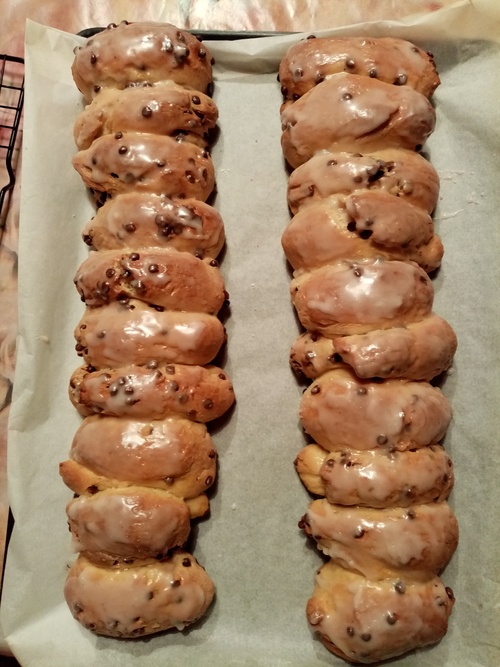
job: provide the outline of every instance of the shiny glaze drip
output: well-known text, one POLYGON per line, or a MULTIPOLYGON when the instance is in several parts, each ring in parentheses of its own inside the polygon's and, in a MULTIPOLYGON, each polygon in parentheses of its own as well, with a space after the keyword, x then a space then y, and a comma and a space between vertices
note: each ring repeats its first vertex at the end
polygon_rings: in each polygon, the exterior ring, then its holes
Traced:
POLYGON ((128 363, 145 364, 151 361, 184 363, 203 365, 209 363, 218 352, 225 338, 224 328, 221 322, 214 316, 203 313, 186 313, 178 311, 158 311, 139 301, 131 300, 126 304, 112 302, 104 307, 87 310, 75 331, 77 345, 83 348, 82 354, 86 362, 97 368, 104 367, 119 367, 128 363))
POLYGON ((318 153, 305 163, 297 168, 290 176, 288 184, 288 200, 293 214, 302 207, 335 194, 348 194, 360 190, 381 190, 421 208, 429 214, 433 211, 437 202, 439 191, 439 178, 431 163, 417 153, 390 147, 372 154, 334 153, 323 151, 318 153))
POLYGON ((427 573, 437 574, 445 567, 455 550, 458 540, 457 520, 447 502, 416 505, 405 508, 398 507, 379 509, 360 507, 345 507, 330 504, 325 498, 311 502, 306 515, 306 530, 317 542, 319 549, 342 564, 363 574, 370 579, 375 579, 382 573, 398 569, 420 570, 427 573))
POLYGON ((300 415, 304 428, 316 442, 331 451, 341 450, 345 447, 364 450, 381 448, 382 453, 394 448, 402 450, 436 443, 444 437, 451 419, 451 406, 440 390, 427 383, 402 380, 387 380, 383 382, 361 381, 347 371, 338 369, 324 374, 307 389, 301 400, 300 415))
POLYGON ((306 329, 328 334, 361 333, 376 328, 386 328, 420 320, 431 311, 433 296, 432 284, 424 271, 414 264, 398 261, 387 261, 379 259, 367 259, 354 262, 344 260, 299 276, 291 282, 291 293, 300 321, 306 329))
POLYGON ((352 505, 365 505, 369 507, 382 508, 395 505, 405 507, 415 503, 425 503, 445 500, 450 493, 453 483, 453 469, 451 460, 442 447, 434 444, 417 450, 396 451, 384 454, 377 450, 358 451, 348 450, 326 454, 323 462, 318 472, 325 485, 327 499, 331 504, 352 505))
POLYGON ((157 490, 138 487, 130 487, 125 490, 121 489, 106 490, 90 496, 81 496, 69 502, 66 508, 70 527, 73 535, 73 544, 75 551, 102 552, 113 557, 136 558, 145 558, 163 554, 174 547, 183 545, 190 532, 189 510, 186 504, 178 498, 157 490))
POLYGON ((201 616, 213 598, 214 586, 204 571, 188 553, 178 553, 171 559, 148 565, 114 569, 97 567, 81 556, 69 572, 65 587, 65 597, 74 615, 82 624, 98 633, 113 636, 136 636, 174 627, 180 630, 201 616), (182 560, 189 561, 190 567, 182 567, 182 560))
POLYGON ((71 458, 98 474, 117 479, 135 482, 144 482, 165 478, 178 478, 188 473, 192 466, 194 458, 209 458, 209 454, 213 451, 213 444, 205 426, 179 417, 172 417, 161 420, 134 420, 122 418, 93 416, 85 419, 75 435, 71 450, 71 458))

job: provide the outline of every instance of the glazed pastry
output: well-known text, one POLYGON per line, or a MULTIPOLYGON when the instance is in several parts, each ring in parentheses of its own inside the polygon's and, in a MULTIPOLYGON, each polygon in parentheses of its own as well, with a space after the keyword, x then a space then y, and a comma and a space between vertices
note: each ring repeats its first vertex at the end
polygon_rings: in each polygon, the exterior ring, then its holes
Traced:
POLYGON ((365 333, 376 328, 382 329, 401 326, 421 320, 431 313, 433 298, 433 286, 426 273, 415 264, 401 261, 389 261, 381 259, 362 259, 357 261, 344 260, 301 274, 291 281, 290 293, 301 324, 309 331, 316 331, 328 337, 340 334, 365 333))
POLYGON ((432 56, 410 42, 392 37, 373 38, 365 37, 339 37, 337 38, 311 38, 301 41, 289 48, 280 64, 279 75, 282 93, 285 100, 296 100, 326 78, 343 71, 356 75, 368 77, 398 86, 407 85, 429 98, 440 83, 432 56))
POLYGON ((355 191, 348 196, 340 195, 332 196, 304 208, 295 215, 283 233, 282 244, 285 254, 293 269, 309 271, 345 258, 354 260, 372 257, 416 262, 428 273, 439 267, 443 253, 443 245, 435 233, 432 218, 424 211, 383 191, 355 191))
POLYGON ((106 29, 89 39, 84 46, 76 48, 72 71, 75 83, 88 102, 100 92, 102 88, 114 88, 121 89, 146 82, 150 83, 171 80, 182 86, 203 92, 211 92, 212 82, 212 58, 206 47, 188 32, 167 23, 141 22, 132 23, 123 20, 118 26, 111 24, 106 29))
POLYGON ((191 554, 177 550, 171 557, 143 564, 121 564, 116 567, 100 567, 81 555, 69 571, 64 590, 65 599, 73 615, 82 625, 98 634, 116 637, 136 637, 174 628, 181 630, 201 617, 208 608, 214 597, 214 585, 204 570, 191 554))
POLYGON ((60 473, 66 485, 75 493, 81 494, 113 487, 125 487, 137 485, 162 489, 184 499, 196 498, 209 489, 216 479, 217 453, 205 425, 176 416, 158 420, 147 419, 136 420, 95 415, 85 418, 74 437, 70 453, 70 459, 60 464, 60 473))
POLYGON ((440 390, 427 383, 393 379, 378 382, 374 380, 360 380, 344 368, 327 372, 314 381, 302 395, 300 406, 300 418, 306 432, 319 444, 329 451, 341 451, 345 448, 355 448, 359 450, 379 449, 385 455, 392 451, 423 447, 440 441, 444 436, 451 420, 451 408, 449 402, 440 390))
POLYGON ((408 507, 391 507, 382 509, 363 507, 346 507, 329 503, 326 499, 320 499, 312 502, 301 522, 305 532, 315 540, 319 549, 348 569, 363 573, 368 579, 375 580, 389 576, 396 570, 419 571, 424 575, 437 574, 446 566, 455 551, 458 541, 458 527, 456 519, 447 502, 412 505, 408 507))
POLYGON ((440 502, 447 499, 451 491, 454 479, 452 461, 440 445, 432 445, 417 449, 395 450, 381 456, 378 449, 361 451, 352 449, 330 452, 313 443, 301 449, 295 461, 295 467, 302 481, 311 493, 325 497, 329 503, 350 506, 363 506, 375 508, 396 507, 406 507, 413 504, 440 502))
POLYGON ((323 151, 314 155, 291 173, 288 183, 288 203, 293 215, 303 207, 321 200, 331 195, 340 194, 348 195, 359 190, 384 191, 422 209, 428 213, 432 213, 437 203, 439 192, 439 177, 430 162, 416 152, 394 148, 388 148, 367 154, 323 151))
POLYGON ((435 112, 427 98, 407 86, 395 86, 373 79, 340 72, 319 84, 281 113, 282 133, 281 143, 285 159, 294 169, 320 151, 375 151, 385 148, 400 148, 419 151, 435 126, 435 112))
POLYGON ((134 191, 151 193, 179 199, 194 198, 205 201, 213 191, 215 183, 213 163, 208 152, 203 148, 183 139, 181 134, 178 138, 158 135, 124 131, 105 135, 96 139, 88 149, 80 151, 74 156, 72 162, 87 187, 99 192, 104 192, 111 196, 134 191))
POLYGON ((450 324, 433 312, 419 322, 411 323, 403 327, 396 327, 388 329, 375 329, 364 334, 339 336, 329 339, 317 333, 302 333, 291 347, 290 364, 295 372, 310 379, 315 379, 325 372, 348 365, 358 377, 367 379, 372 377, 385 378, 406 378, 410 380, 431 380, 450 368, 457 346, 457 338, 450 324))
POLYGON ((205 134, 216 126, 218 115, 218 109, 211 98, 199 92, 190 91, 169 81, 163 81, 152 86, 148 84, 130 88, 120 91, 111 88, 103 89, 76 119, 74 130, 75 142, 79 150, 88 149, 94 140, 105 134, 114 134, 126 128, 128 132, 150 133, 171 136, 181 135, 187 140, 204 147, 206 143, 205 134))
POLYGON ((314 592, 307 605, 307 618, 311 628, 329 650, 349 662, 369 664, 395 657, 408 651, 435 643, 443 637, 447 630, 448 622, 454 603, 453 592, 436 576, 422 577, 407 573, 394 573, 386 578, 375 580, 366 579, 362 574, 344 568, 331 560, 318 570, 314 592))
POLYGON ((164 309, 215 314, 220 310, 227 296, 217 262, 209 259, 201 260, 188 253, 169 248, 148 248, 125 252, 120 249, 91 253, 78 269, 75 279, 75 285, 83 301, 90 307, 101 306, 117 300, 127 304, 130 299, 137 299, 164 309))
POLYGON ((118 367, 128 364, 142 365, 155 360, 160 363, 176 363, 202 365, 210 363, 218 353, 226 337, 223 325, 214 315, 168 310, 159 310, 138 300, 132 299, 127 304, 117 301, 98 308, 87 308, 75 331, 77 353, 82 356, 84 361, 97 369, 104 367, 118 367))
POLYGON ((103 250, 134 247, 170 247, 180 251, 189 252, 201 258, 205 257, 216 258, 224 245, 224 227, 220 214, 212 207, 196 199, 172 200, 167 197, 150 193, 130 192, 109 200, 98 210, 96 216, 84 227, 83 238, 86 244, 97 250, 103 250))
POLYGON ((117 560, 130 559, 142 559, 152 557, 163 557, 172 549, 183 545, 187 540, 190 530, 190 517, 189 508, 183 500, 164 490, 136 486, 124 489, 118 488, 107 489, 93 494, 85 494, 71 500, 66 507, 69 525, 73 538, 73 547, 94 562, 111 563, 117 560))
POLYGON ((227 376, 221 369, 214 366, 159 365, 155 362, 145 366, 124 365, 117 369, 102 369, 96 372, 92 367, 82 366, 73 373, 70 383, 70 400, 82 416, 97 414, 138 419, 159 419, 177 415, 201 422, 208 422, 221 416, 230 408, 234 401, 234 390, 227 376))

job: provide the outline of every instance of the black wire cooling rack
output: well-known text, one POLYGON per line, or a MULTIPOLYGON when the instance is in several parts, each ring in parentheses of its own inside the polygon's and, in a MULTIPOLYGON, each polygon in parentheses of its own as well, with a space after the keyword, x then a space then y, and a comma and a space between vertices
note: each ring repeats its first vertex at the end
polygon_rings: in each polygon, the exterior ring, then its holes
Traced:
POLYGON ((6 176, 0 183, 0 238, 5 223, 6 213, 4 206, 7 194, 13 187, 15 183, 15 172, 14 155, 17 136, 21 120, 22 109, 24 100, 24 60, 18 57, 0 54, 0 165, 5 164, 6 170, 6 176))

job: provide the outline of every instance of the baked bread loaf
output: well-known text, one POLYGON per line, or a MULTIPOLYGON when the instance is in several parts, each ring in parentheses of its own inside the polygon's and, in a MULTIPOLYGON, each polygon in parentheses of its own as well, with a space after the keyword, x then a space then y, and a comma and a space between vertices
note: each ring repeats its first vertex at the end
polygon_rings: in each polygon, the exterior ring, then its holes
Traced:
POLYGON ((288 181, 288 204, 293 215, 302 208, 332 195, 341 194, 348 195, 357 191, 383 191, 388 193, 418 207, 431 214, 437 203, 439 192, 439 177, 430 162, 417 152, 395 148, 385 148, 372 153, 358 153, 322 151, 314 155, 305 163, 297 167, 291 174, 288 181))
POLYGON ((75 57, 72 67, 73 78, 78 88, 88 102, 100 92, 102 88, 116 88, 122 90, 129 86, 145 83, 153 83, 170 80, 189 89, 210 93, 212 88, 212 57, 207 48, 188 32, 167 23, 141 22, 131 23, 123 20, 119 25, 111 24, 103 31, 90 38, 84 46, 75 48, 75 57))
POLYGON ((396 657, 408 651, 435 643, 447 632, 448 622, 454 603, 453 592, 436 576, 421 577, 408 572, 393 573, 390 577, 374 580, 368 579, 358 572, 347 569, 330 560, 318 570, 314 592, 307 605, 307 618, 312 630, 318 633, 323 644, 335 654, 351 663, 369 664, 396 657))
POLYGON ((319 151, 375 151, 385 148, 400 148, 419 151, 435 126, 435 111, 428 99, 407 86, 394 86, 374 79, 341 72, 320 83, 291 105, 285 108, 281 114, 282 132, 281 144, 286 161, 294 168, 304 163, 319 151))
POLYGON ((200 258, 208 257, 215 259, 223 247, 225 239, 223 222, 219 213, 212 207, 205 203, 195 199, 173 200, 165 196, 133 191, 108 200, 97 212, 95 216, 83 229, 83 239, 85 243, 96 250, 105 250, 135 247, 170 247, 183 252, 189 252, 200 258))
POLYGON ((205 201, 213 191, 215 183, 214 170, 209 153, 203 148, 183 139, 182 135, 176 138, 166 136, 133 132, 118 132, 112 135, 106 134, 96 139, 88 149, 80 151, 72 158, 73 166, 77 170, 86 186, 98 192, 104 192, 111 196, 132 191, 153 193, 179 199, 194 198, 205 201))
POLYGON ((377 259, 344 260, 299 275, 292 280, 290 291, 299 320, 307 330, 318 332, 328 337, 340 334, 365 333, 376 328, 382 329, 405 325, 421 320, 431 312, 433 301, 433 286, 426 273, 414 263, 377 259))
POLYGON ((126 303, 131 299, 138 299, 144 302, 164 309, 215 314, 220 310, 227 296, 217 262, 208 258, 201 260, 189 253, 169 248, 146 248, 139 251, 125 252, 121 249, 91 253, 78 269, 74 281, 79 294, 86 305, 92 307, 105 305, 114 301, 126 303))
POLYGON ((419 321, 387 329, 375 329, 363 334, 346 335, 327 338, 315 332, 307 332, 300 335, 292 345, 290 356, 290 363, 294 371, 300 376, 313 379, 328 371, 348 365, 359 378, 401 378, 430 381, 450 368, 457 346, 457 338, 450 324, 434 312, 419 321))
POLYGON ((60 464, 60 473, 66 485, 75 493, 80 495, 115 487, 124 488, 137 485, 162 489, 185 500, 196 498, 209 489, 216 479, 217 452, 205 425, 191 420, 176 416, 158 420, 148 419, 138 420, 97 415, 86 417, 75 435, 70 452, 70 458, 60 464))
POLYGON ((210 363, 218 353, 226 339, 225 330, 220 320, 212 314, 167 310, 160 310, 141 301, 131 299, 128 303, 112 302, 103 307, 87 308, 75 331, 76 350, 86 363, 96 368, 117 367, 128 364, 144 365, 150 362, 202 365, 210 363))
POLYGON ((81 555, 69 570, 64 590, 65 599, 74 617, 86 628, 98 634, 114 637, 138 637, 174 628, 180 630, 199 619, 207 610, 214 597, 214 584, 192 555, 184 551, 176 551, 169 557, 153 562, 120 564, 114 567, 104 567, 94 564, 81 555))
POLYGON ((366 190, 347 195, 333 195, 315 204, 305 207, 294 216, 282 236, 282 244, 285 254, 293 269, 309 271, 348 257, 353 260, 374 257, 416 262, 428 273, 439 267, 443 254, 443 248, 440 238, 435 234, 432 218, 424 211, 383 191, 372 191, 366 190))
POLYGON ((153 85, 145 84, 120 91, 111 88, 103 89, 76 119, 74 130, 75 142, 79 150, 87 149, 99 137, 105 134, 113 134, 122 131, 125 126, 129 132, 149 133, 170 136, 182 136, 185 140, 203 147, 207 145, 207 133, 216 126, 219 111, 212 99, 203 93, 190 91, 170 81, 163 81, 153 85))
POLYGON ((450 367, 458 343, 450 324, 432 312, 433 288, 428 274, 440 266, 443 250, 431 217, 439 195, 439 177, 431 165, 418 152, 435 125, 435 112, 428 98, 440 82, 431 56, 408 42, 392 38, 310 38, 291 47, 279 65, 284 102, 281 108, 283 154, 292 169, 288 187, 288 205, 294 216, 282 236, 283 250, 294 272, 290 291, 299 321, 305 330, 291 347, 290 365, 302 380, 312 380, 300 400, 300 421, 311 442, 299 452, 294 464, 304 486, 316 497, 298 524, 330 560, 319 570, 315 590, 307 606, 308 623, 328 649, 351 663, 374 663, 438 641, 444 635, 455 599, 437 576, 453 556, 458 540, 457 520, 447 502, 454 480, 452 462, 440 444, 451 421, 451 406, 440 390, 428 383, 450 367))
POLYGON ((437 503, 447 499, 451 491, 454 479, 451 459, 440 445, 430 445, 425 447, 391 451, 387 456, 381 456, 378 450, 365 450, 345 449, 329 452, 316 444, 309 444, 300 451, 295 461, 295 467, 303 483, 312 494, 325 497, 329 503, 347 506, 363 506, 375 508, 396 507, 407 507, 412 504, 437 503))
POLYGON ((226 340, 224 325, 216 316, 228 298, 216 259, 225 242, 222 219, 215 209, 204 203, 214 190, 214 169, 207 147, 219 113, 212 99, 212 57, 193 35, 168 24, 123 22, 117 27, 114 23, 76 50, 72 71, 76 83, 89 104, 75 121, 74 136, 79 151, 72 161, 99 210, 83 231, 83 241, 94 250, 78 269, 75 283, 86 309, 75 331, 76 352, 86 362, 70 378, 70 400, 85 419, 75 435, 69 458, 60 464, 61 478, 76 495, 66 507, 75 550, 81 554, 67 576, 65 596, 75 618, 95 633, 116 637, 134 637, 186 626, 202 617, 214 597, 214 585, 192 556, 176 550, 187 543, 192 520, 205 515, 210 508, 207 493, 217 477, 217 454, 204 423, 222 416, 234 402, 234 390, 224 370, 210 365, 226 340))
POLYGON ((162 365, 153 362, 146 366, 124 365, 117 369, 107 368, 96 371, 90 366, 82 366, 73 373, 70 382, 70 400, 82 416, 101 414, 118 417, 160 419, 175 415, 206 423, 221 416, 232 406, 234 399, 234 391, 231 383, 223 370, 214 366, 193 366, 176 364, 162 365))
POLYGON ((428 97, 432 95, 440 82, 432 55, 407 41, 392 37, 373 38, 365 37, 340 37, 336 38, 310 38, 301 41, 289 48, 279 67, 279 78, 284 99, 294 101, 325 79, 340 72, 345 72, 378 80, 398 86, 406 85, 428 97))

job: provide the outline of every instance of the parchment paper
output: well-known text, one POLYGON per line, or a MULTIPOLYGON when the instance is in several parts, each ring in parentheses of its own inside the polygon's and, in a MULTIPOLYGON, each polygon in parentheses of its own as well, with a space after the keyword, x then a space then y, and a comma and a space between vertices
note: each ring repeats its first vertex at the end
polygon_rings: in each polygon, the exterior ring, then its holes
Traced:
MULTIPOLYGON (((293 459, 305 441, 296 417, 301 389, 288 369, 289 346, 299 332, 288 294, 289 276, 280 246, 280 235, 289 219, 285 198, 286 173, 280 151, 279 92, 276 76, 278 60, 297 36, 210 45, 217 60, 215 98, 220 110, 220 135, 213 152, 218 180, 217 206, 226 222, 227 248, 221 265, 232 302, 226 368, 234 383, 238 402, 222 429, 213 434, 220 456, 219 482, 211 501, 211 516, 195 527, 194 553, 217 584, 217 599, 205 619, 190 630, 132 642, 95 637, 72 619, 61 594, 67 565, 73 559, 64 508, 71 495, 58 476, 58 463, 65 459, 80 420, 67 397, 68 379, 78 363, 72 334, 83 308, 71 279, 87 252, 79 233, 94 211, 70 160, 73 154, 72 125, 82 103, 69 69, 78 38, 29 22, 26 35, 27 91, 24 142, 19 276, 20 324, 15 390, 10 423, 9 458, 10 500, 16 523, 8 555, 1 620, 8 643, 23 667, 68 667, 148 665, 236 665, 314 667, 345 664, 327 652, 308 631, 304 608, 313 588, 314 572, 323 561, 296 526, 310 499, 294 473, 293 459)), ((453 324, 459 339, 459 352, 443 390, 454 406, 454 420, 444 443, 456 466, 456 484, 451 500, 461 527, 460 547, 443 576, 458 598, 447 636, 438 646, 398 660, 404 667, 491 667, 500 663, 498 538, 496 478, 500 469, 498 443, 499 285, 498 158, 500 115, 498 103, 500 59, 493 18, 475 11, 471 3, 458 3, 456 7, 406 24, 379 23, 338 30, 340 34, 400 35, 434 51, 443 83, 434 96, 439 122, 426 148, 443 181, 435 220, 447 251, 435 285, 435 310, 453 324)))

